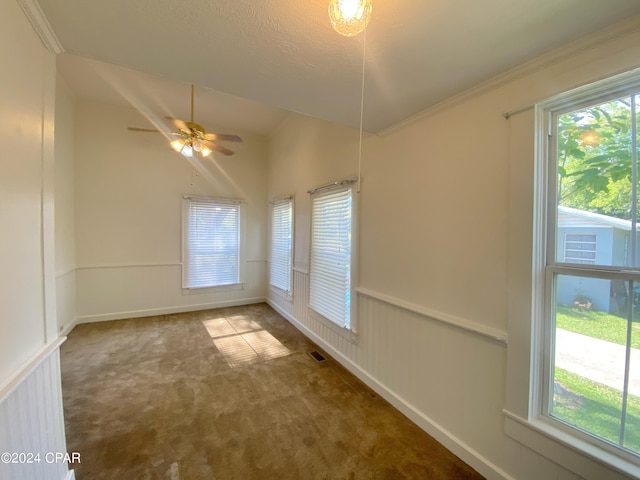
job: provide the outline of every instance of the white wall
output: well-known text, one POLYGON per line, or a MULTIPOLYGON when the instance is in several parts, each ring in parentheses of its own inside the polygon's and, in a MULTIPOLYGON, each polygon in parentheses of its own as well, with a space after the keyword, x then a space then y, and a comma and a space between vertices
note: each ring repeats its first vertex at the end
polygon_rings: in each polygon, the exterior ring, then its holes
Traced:
POLYGON ((227 157, 214 155, 214 160, 203 160, 201 169, 193 168, 187 159, 170 150, 167 139, 160 134, 127 131, 128 126, 149 127, 144 117, 132 108, 82 101, 78 101, 75 110, 75 190, 77 313, 80 322, 149 315, 265 300, 266 294, 265 281, 266 263, 265 244, 267 203, 265 177, 266 173, 266 140, 261 136, 238 132, 245 142, 232 146, 237 154, 227 157), (201 294, 183 294, 181 286, 181 198, 186 194, 246 200, 247 220, 244 234, 246 242, 245 286, 243 290, 201 294))
POLYGON ((639 23, 637 18, 622 30, 584 41, 525 66, 429 112, 379 137, 369 135, 364 141, 360 209, 358 341, 354 344, 323 324, 307 307, 309 239, 309 188, 354 174, 357 168, 356 150, 357 132, 293 113, 270 138, 269 163, 269 198, 295 193, 295 262, 293 302, 270 290, 269 302, 401 410, 488 478, 623 478, 618 472, 550 441, 538 439, 541 452, 557 451, 553 461, 506 436, 504 408, 512 418, 527 418, 529 370, 531 298, 534 121, 530 110, 506 120, 503 113, 529 106, 552 95, 638 65, 639 23))
POLYGON ((74 97, 62 77, 58 74, 56 82, 55 127, 55 261, 58 331, 63 332, 69 329, 74 325, 76 318, 75 221, 75 146, 74 97))
POLYGON ((0 41, 11 48, 3 48, 0 57, 3 73, 0 77, 0 142, 4 147, 0 159, 0 218, 3 233, 0 242, 0 269, 3 273, 0 279, 0 386, 44 346, 47 340, 47 315, 55 320, 45 300, 45 242, 51 246, 53 238, 51 201, 52 179, 50 167, 52 160, 49 156, 53 143, 51 137, 55 76, 55 59, 42 44, 15 1, 5 2, 0 20, 0 41))
MULTIPOLYGON (((41 453, 66 451, 60 384, 58 348, 62 340, 57 335, 54 246, 54 134, 55 56, 45 46, 16 1, 10 0, 2 3, 0 10, 0 63, 2 67, 0 78, 0 144, 4 145, 0 159, 0 222, 3 231, 0 240, 0 386, 0 452, 28 452, 41 453)), ((48 463, 43 460, 40 464, 25 465, 0 462, 0 477, 21 480, 69 479, 67 463, 48 463)))

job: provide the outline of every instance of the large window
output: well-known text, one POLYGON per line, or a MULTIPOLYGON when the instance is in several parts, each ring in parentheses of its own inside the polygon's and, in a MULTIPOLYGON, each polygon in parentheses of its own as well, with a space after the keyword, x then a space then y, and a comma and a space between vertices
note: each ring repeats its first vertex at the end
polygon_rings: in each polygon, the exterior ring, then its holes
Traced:
POLYGON ((293 204, 292 197, 285 197, 272 202, 271 231, 270 277, 270 284, 288 293, 291 293, 292 251, 293 229, 293 204))
POLYGON ((311 308, 327 319, 344 328, 351 329, 352 308, 351 295, 352 269, 353 215, 353 181, 345 181, 331 186, 311 191, 312 215, 309 302, 311 308))
POLYGON ((548 205, 539 229, 540 267, 536 292, 539 318, 535 318, 544 352, 538 375, 542 386, 538 409, 542 419, 583 442, 638 465, 640 453, 640 246, 638 200, 638 123, 640 119, 640 78, 636 75, 629 75, 547 101, 539 111, 540 145, 545 145, 546 180, 539 181, 539 201, 548 205))
POLYGON ((188 197, 184 199, 183 228, 183 287, 191 289, 223 286, 236 284, 240 282, 239 274, 240 256, 240 202, 236 201, 197 197, 188 197))

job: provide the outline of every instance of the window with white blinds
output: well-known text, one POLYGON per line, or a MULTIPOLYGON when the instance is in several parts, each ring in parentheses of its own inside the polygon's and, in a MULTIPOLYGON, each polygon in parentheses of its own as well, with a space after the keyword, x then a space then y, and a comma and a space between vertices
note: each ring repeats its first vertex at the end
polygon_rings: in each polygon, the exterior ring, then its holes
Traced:
POLYGON ((185 199, 186 205, 185 217, 183 266, 184 270, 183 281, 183 288, 202 288, 236 284, 239 283, 240 237, 240 202, 202 198, 190 197, 185 199))
POLYGON ((270 266, 270 284, 288 293, 291 292, 292 247, 293 231, 293 206, 291 197, 286 197, 272 202, 271 243, 270 266))
POLYGON ((352 249, 352 185, 350 182, 341 185, 312 192, 312 218, 309 303, 311 308, 329 320, 345 328, 350 328, 351 320, 351 271, 352 249))

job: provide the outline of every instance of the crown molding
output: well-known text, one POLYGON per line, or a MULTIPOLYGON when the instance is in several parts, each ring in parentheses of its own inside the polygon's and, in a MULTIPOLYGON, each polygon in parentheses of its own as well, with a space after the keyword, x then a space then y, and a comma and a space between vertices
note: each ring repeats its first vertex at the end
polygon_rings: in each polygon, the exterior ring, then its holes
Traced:
POLYGON ((449 98, 377 132, 376 135, 383 136, 422 119, 429 117, 441 111, 452 107, 464 101, 492 90, 518 79, 592 48, 632 34, 640 30, 640 15, 630 18, 615 25, 588 35, 533 59, 449 98))
POLYGON ((31 24, 47 49, 54 54, 60 54, 64 52, 64 48, 58 39, 40 6, 36 0, 17 0, 17 2, 20 6, 31 24))

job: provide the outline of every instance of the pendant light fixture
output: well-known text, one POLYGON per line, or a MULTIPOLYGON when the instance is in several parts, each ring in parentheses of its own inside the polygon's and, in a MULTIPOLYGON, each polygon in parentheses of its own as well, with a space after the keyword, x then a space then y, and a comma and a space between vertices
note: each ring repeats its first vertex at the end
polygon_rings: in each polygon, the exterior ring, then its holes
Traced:
POLYGON ((331 24, 335 31, 344 36, 350 37, 358 34, 366 28, 370 18, 372 10, 372 0, 330 0, 328 10, 331 24))
POLYGON ((328 10, 331 23, 335 31, 343 36, 352 37, 364 31, 363 47, 362 54, 362 67, 360 109, 359 137, 358 148, 358 164, 357 193, 360 193, 361 179, 362 148, 364 103, 365 73, 366 59, 366 28, 370 19, 372 8, 372 0, 330 0, 328 10))

